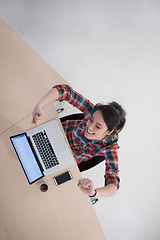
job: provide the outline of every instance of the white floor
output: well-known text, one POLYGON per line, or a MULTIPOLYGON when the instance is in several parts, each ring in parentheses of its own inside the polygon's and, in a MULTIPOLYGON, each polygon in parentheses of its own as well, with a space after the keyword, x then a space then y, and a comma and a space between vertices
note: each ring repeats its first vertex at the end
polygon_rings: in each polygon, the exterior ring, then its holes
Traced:
MULTIPOLYGON (((159 92, 160 64, 160 0, 154 0, 80 0, 59 0, 0 0, 0 16, 11 26, 70 84, 94 103, 101 102, 107 102, 115 100, 122 104, 127 112, 127 124, 120 136, 119 143, 121 147, 119 153, 121 185, 120 189, 115 197, 101 200, 94 206, 107 240, 160 240, 160 209, 159 205, 160 201, 159 174, 160 163, 159 144, 160 103, 159 92)), ((103 186, 104 163, 97 167, 83 174, 83 176, 91 178, 96 187, 103 186)))

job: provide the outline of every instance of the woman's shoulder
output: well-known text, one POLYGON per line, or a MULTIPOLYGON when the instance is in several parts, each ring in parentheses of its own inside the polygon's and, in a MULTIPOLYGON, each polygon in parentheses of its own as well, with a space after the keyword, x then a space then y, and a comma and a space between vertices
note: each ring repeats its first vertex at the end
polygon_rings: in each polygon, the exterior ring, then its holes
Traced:
POLYGON ((102 140, 103 147, 106 148, 104 147, 108 148, 112 148, 117 149, 119 148, 118 139, 119 139, 118 134, 115 130, 114 132, 102 140))

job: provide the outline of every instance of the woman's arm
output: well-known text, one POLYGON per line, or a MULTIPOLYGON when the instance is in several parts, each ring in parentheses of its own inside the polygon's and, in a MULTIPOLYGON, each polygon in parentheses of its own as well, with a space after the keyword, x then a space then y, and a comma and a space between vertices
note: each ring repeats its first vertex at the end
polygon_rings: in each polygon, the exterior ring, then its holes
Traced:
POLYGON ((63 84, 59 85, 57 85, 52 88, 38 103, 35 107, 32 114, 32 123, 36 125, 38 125, 45 121, 44 120, 43 108, 44 108, 49 104, 54 101, 59 100, 65 100, 69 102, 72 105, 77 108, 85 114, 86 119, 90 117, 90 116, 93 111, 94 106, 90 101, 67 85, 63 84))
POLYGON ((99 197, 105 197, 103 198, 113 196, 116 194, 117 190, 117 186, 114 184, 108 184, 108 185, 101 188, 97 188, 97 190, 96 188, 97 192, 96 196, 99 197))
POLYGON ((80 110, 80 111, 84 113, 86 119, 89 119, 92 113, 93 113, 94 105, 86 98, 81 94, 77 92, 69 86, 67 85, 55 85, 56 88, 59 92, 59 96, 60 94, 59 100, 64 100, 66 101, 74 107, 75 107, 80 110))
POLYGON ((43 97, 42 98, 36 105, 32 113, 32 123, 36 125, 38 125, 44 122, 45 118, 44 116, 43 109, 44 108, 51 103, 55 101, 59 98, 59 91, 55 88, 53 88, 43 97))
MULTIPOLYGON (((91 180, 84 178, 79 180, 78 185, 82 192, 83 192, 89 196, 93 196, 95 194, 95 190, 93 183, 91 180)), ((107 186, 100 188, 95 189, 98 190, 97 191, 96 197, 104 197, 104 198, 112 196, 116 194, 117 190, 117 186, 114 184, 108 184, 107 186)))

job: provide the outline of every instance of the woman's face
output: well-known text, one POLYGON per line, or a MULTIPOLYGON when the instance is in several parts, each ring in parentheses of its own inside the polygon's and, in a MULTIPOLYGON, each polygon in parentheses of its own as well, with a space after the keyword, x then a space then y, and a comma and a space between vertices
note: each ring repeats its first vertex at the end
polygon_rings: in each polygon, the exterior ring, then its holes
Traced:
POLYGON ((103 118, 103 117, 102 113, 98 110, 94 112, 94 113, 87 122, 86 129, 84 134, 87 139, 92 140, 102 140, 105 136, 110 134, 112 132, 109 132, 108 128, 103 118))

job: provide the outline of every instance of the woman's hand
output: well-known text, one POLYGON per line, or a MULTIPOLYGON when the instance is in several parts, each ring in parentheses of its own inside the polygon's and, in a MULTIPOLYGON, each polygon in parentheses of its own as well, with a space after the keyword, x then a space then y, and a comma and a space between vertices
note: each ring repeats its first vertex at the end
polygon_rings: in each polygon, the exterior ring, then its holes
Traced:
POLYGON ((46 95, 41 98, 41 99, 35 107, 32 113, 32 124, 39 125, 43 123, 44 123, 45 119, 45 117, 42 109, 43 109, 51 103, 55 101, 59 98, 59 92, 56 88, 52 88, 46 95))
POLYGON ((81 190, 83 192, 89 196, 93 196, 95 193, 95 189, 93 183, 90 179, 84 178, 82 179, 80 179, 78 183, 78 186, 81 190))
POLYGON ((39 125, 43 123, 44 123, 45 119, 45 118, 42 108, 38 105, 36 105, 32 113, 32 124, 39 125))

